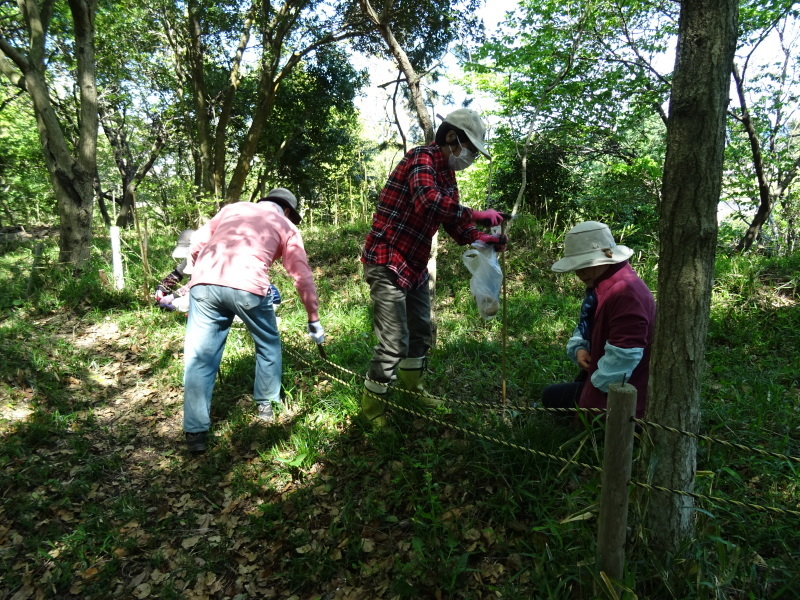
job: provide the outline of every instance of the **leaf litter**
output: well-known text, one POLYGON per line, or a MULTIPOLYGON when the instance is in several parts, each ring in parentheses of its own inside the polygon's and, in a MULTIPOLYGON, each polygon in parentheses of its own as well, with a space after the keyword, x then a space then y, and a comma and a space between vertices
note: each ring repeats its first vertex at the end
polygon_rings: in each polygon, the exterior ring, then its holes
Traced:
MULTIPOLYGON (((158 368, 158 360, 180 361, 180 336, 168 332, 157 336, 135 324, 126 328, 106 319, 94 323, 78 315, 58 314, 35 321, 36 336, 71 346, 74 356, 67 362, 91 365, 80 372, 53 371, 68 399, 79 407, 64 424, 49 414, 47 392, 30 385, 34 372, 3 384, 2 449, 4 493, 0 516, 0 558, 10 586, 0 593, 0 600, 36 598, 176 597, 189 598, 279 598, 352 600, 413 597, 493 599, 502 597, 501 586, 512 578, 524 583, 528 576, 511 539, 520 535, 490 522, 467 493, 465 502, 458 502, 459 465, 453 465, 452 482, 446 482, 430 513, 420 510, 419 499, 397 497, 396 486, 409 464, 376 458, 370 439, 358 431, 345 431, 338 445, 306 467, 277 442, 275 454, 267 454, 269 439, 288 440, 295 415, 287 414, 265 434, 262 426, 246 419, 226 430, 225 417, 216 416, 215 446, 206 456, 194 457, 184 452, 182 436, 182 390, 173 368, 158 368), (422 534, 435 521, 450 550, 431 548, 441 543, 422 534), (45 434, 29 443, 37 426, 45 434), (458 553, 459 568, 445 556, 458 553), (438 569, 450 570, 440 580, 438 569), (419 523, 421 513, 432 522, 419 523)), ((247 403, 240 400, 225 407, 228 417, 247 403)), ((407 435, 426 437, 414 427, 407 435)))

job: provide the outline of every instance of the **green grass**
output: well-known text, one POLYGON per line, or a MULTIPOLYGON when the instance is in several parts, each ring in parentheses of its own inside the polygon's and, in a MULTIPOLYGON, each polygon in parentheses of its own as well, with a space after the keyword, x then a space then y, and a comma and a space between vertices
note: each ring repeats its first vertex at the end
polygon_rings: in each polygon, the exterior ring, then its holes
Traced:
MULTIPOLYGON (((125 291, 104 290, 96 271, 111 272, 107 241, 99 238, 92 267, 79 279, 56 267, 57 248, 47 244, 43 267, 30 285, 31 248, 8 249, 0 258, 0 378, 0 600, 37 593, 46 598, 185 597, 236 598, 612 598, 594 566, 599 478, 595 472, 544 455, 600 465, 602 454, 599 432, 572 428, 543 414, 499 411, 454 403, 431 414, 442 424, 394 410, 390 430, 370 431, 358 418, 361 380, 372 352, 370 301, 357 258, 367 225, 312 229, 303 234, 319 287, 328 358, 346 371, 321 364, 305 333, 306 316, 286 273, 278 266, 272 273, 285 301, 279 310, 284 346, 284 404, 278 422, 265 426, 254 420, 252 342, 244 329, 232 328, 214 395, 212 449, 200 459, 185 454, 181 437, 183 316, 159 311, 143 298, 138 243, 124 231, 128 285, 125 291)), ((430 392, 455 400, 498 403, 504 374, 508 400, 521 406, 537 399, 543 386, 574 375, 563 349, 583 297, 578 280, 550 272, 562 234, 523 218, 514 223, 512 250, 505 257, 507 300, 505 371, 502 320, 482 322, 472 301, 459 247, 442 235, 435 305, 439 340, 431 355, 427 381, 430 392)), ((796 307, 798 258, 718 257, 703 396, 702 433, 798 457, 800 314, 796 307)), ((699 502, 695 535, 676 556, 654 556, 640 517, 645 496, 638 488, 632 495, 625 598, 789 598, 798 584, 800 541, 794 517, 699 502)), ((697 491, 725 498, 797 510, 800 498, 796 465, 701 442, 698 455, 697 491)), ((152 270, 158 278, 174 266, 169 254, 174 236, 165 234, 150 241, 152 270)), ((654 261, 634 262, 652 288, 656 286, 654 261)))

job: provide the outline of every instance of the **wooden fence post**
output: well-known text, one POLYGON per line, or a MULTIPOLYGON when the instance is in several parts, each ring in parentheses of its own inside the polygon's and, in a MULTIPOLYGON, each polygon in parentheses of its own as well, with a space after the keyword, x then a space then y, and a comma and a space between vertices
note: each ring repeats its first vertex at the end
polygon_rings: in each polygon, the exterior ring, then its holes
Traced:
POLYGON ((623 577, 625 558, 625 547, 631 466, 635 426, 633 420, 636 408, 637 392, 636 388, 629 384, 611 384, 609 388, 606 421, 604 452, 597 539, 597 568, 612 579, 619 580, 623 577))

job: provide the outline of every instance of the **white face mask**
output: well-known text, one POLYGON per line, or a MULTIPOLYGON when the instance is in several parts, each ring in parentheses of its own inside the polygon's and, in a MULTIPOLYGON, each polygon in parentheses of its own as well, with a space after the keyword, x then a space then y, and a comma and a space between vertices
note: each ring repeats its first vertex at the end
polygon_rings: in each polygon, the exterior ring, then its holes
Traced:
POLYGON ((461 149, 458 157, 454 154, 451 146, 451 151, 448 157, 448 165, 452 170, 457 171, 463 170, 470 166, 474 161, 477 154, 464 147, 460 144, 460 140, 458 140, 458 144, 461 149))

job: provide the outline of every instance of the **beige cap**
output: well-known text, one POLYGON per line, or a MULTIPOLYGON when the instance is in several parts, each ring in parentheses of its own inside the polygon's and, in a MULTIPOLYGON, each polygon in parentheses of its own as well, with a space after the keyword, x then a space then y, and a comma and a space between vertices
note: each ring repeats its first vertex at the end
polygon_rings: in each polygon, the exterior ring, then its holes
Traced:
POLYGON ((461 130, 466 134, 469 140, 476 148, 481 153, 488 158, 492 158, 484 146, 486 129, 485 126, 477 112, 466 108, 462 108, 454 111, 447 115, 444 121, 461 130))

